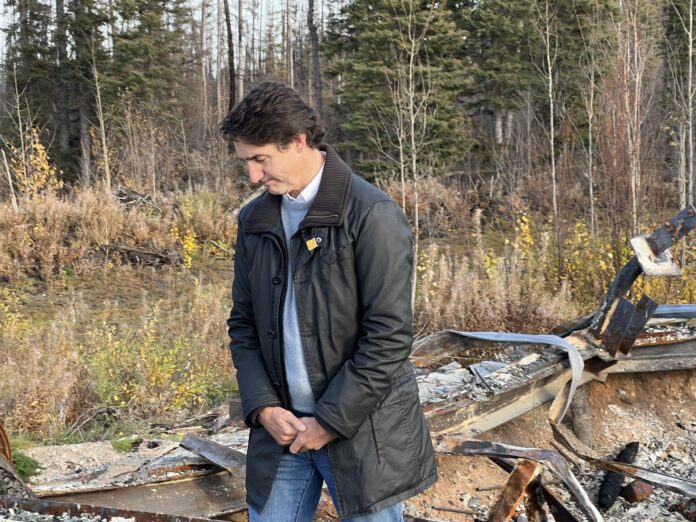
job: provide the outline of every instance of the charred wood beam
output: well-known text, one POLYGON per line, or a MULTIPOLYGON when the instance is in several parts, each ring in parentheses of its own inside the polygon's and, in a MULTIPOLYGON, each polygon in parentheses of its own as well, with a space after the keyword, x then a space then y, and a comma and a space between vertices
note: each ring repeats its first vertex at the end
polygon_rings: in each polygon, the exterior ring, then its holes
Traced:
POLYGON ((555 475, 561 479, 579 507, 591 521, 598 522, 605 520, 589 498, 587 494, 571 471, 566 461, 557 451, 534 448, 527 448, 486 441, 468 440, 453 436, 440 438, 435 449, 441 452, 470 455, 483 455, 494 457, 526 459, 541 463, 555 475))
POLYGON ((656 303, 646 295, 644 295, 636 306, 624 298, 618 299, 609 317, 606 329, 603 335, 603 346, 614 358, 618 352, 627 354, 644 328, 657 307, 656 303))
MULTIPOLYGON (((607 471, 600 486, 598 493, 598 499, 597 504, 600 509, 607 510, 614 504, 619 495, 624 479, 623 475, 611 471, 607 471)), ((632 464, 636 457, 638 452, 639 446, 639 442, 631 442, 622 449, 616 459, 617 462, 632 464)))
MULTIPOLYGON (((553 483, 539 485, 543 493, 544 498, 556 522, 579 522, 578 518, 570 511, 559 497, 548 487, 553 483)), ((510 474, 514 467, 514 460, 506 458, 493 457, 489 459, 510 474)), ((556 485, 563 482, 561 480, 552 482, 556 485)))
POLYGON ((598 468, 610 471, 647 482, 655 486, 663 488, 674 492, 692 497, 696 497, 696 482, 639 467, 634 465, 617 462, 602 460, 583 453, 568 439, 556 423, 551 420, 550 421, 555 440, 561 444, 573 454, 583 460, 598 468))
POLYGON ((189 433, 184 438, 180 443, 182 447, 206 459, 231 473, 239 473, 240 468, 244 468, 246 461, 246 455, 243 453, 222 445, 210 440, 197 437, 189 433))
POLYGON ((531 522, 547 522, 548 518, 543 506, 544 506, 545 500, 544 490, 542 488, 542 478, 540 474, 527 486, 527 495, 524 502, 528 521, 531 522))
POLYGON ((509 522, 515 514, 517 508, 524 499, 527 494, 527 489, 530 485, 538 476, 542 470, 541 464, 530 460, 520 459, 515 466, 504 488, 492 509, 488 521, 491 522, 509 522))

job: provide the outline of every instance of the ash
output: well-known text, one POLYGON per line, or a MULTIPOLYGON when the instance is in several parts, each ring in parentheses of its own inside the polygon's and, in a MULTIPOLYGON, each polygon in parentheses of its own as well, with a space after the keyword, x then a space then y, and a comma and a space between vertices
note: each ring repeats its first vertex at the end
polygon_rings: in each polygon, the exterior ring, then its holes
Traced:
POLYGON ((66 512, 61 515, 48 515, 27 511, 15 507, 13 508, 0 508, 0 518, 7 520, 31 522, 135 522, 135 518, 112 517, 106 518, 98 515, 82 514, 78 516, 74 516, 70 515, 66 512))
POLYGON ((562 364, 566 357, 564 353, 559 350, 543 345, 491 345, 490 349, 481 352, 480 361, 465 368, 456 360, 444 365, 429 373, 417 375, 421 403, 450 402, 456 400, 465 399, 476 402, 488 400, 493 394, 508 390, 524 383, 546 372, 556 371, 553 365, 562 364), (483 355, 494 356, 489 360, 484 359, 483 355))
MULTIPOLYGON (((683 428, 677 427, 670 433, 666 433, 660 438, 652 436, 642 443, 635 464, 644 468, 685 479, 696 480, 696 422, 688 424, 682 424, 683 428)), ((687 497, 654 485, 654 492, 642 502, 631 504, 619 496, 616 502, 604 515, 607 522, 643 521, 680 522, 688 520, 678 512, 670 511, 670 508, 687 497)), ((592 499, 596 499, 599 486, 604 476, 604 472, 598 472, 593 468, 587 466, 583 473, 578 477, 592 499)), ((631 482, 631 478, 625 478, 624 484, 631 482)), ((606 455, 609 460, 616 455, 606 455)))

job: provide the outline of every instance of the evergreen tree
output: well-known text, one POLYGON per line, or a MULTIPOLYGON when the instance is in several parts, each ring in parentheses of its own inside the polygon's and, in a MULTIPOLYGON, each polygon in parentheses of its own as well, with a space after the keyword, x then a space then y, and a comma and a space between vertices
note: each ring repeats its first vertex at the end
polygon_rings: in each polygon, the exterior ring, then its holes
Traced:
POLYGON ((533 24, 534 0, 522 0, 511 2, 504 0, 450 0, 449 5, 458 26, 468 34, 459 52, 472 60, 474 66, 471 70, 472 81, 466 93, 467 107, 494 114, 494 133, 497 143, 503 142, 503 116, 506 111, 519 109, 530 91, 541 89, 539 76, 532 59, 535 53, 540 53, 541 43, 533 24))
MULTIPOLYGON (((12 11, 13 17, 5 32, 7 44, 7 54, 5 60, 6 74, 4 78, 7 83, 5 87, 13 106, 17 104, 17 94, 21 97, 20 107, 14 107, 13 111, 22 110, 21 121, 25 124, 31 123, 41 128, 51 125, 55 128, 55 113, 53 107, 57 94, 55 48, 49 36, 52 24, 50 4, 39 0, 8 0, 7 7, 12 11)), ((5 135, 16 136, 21 130, 15 127, 2 129, 5 135)))
POLYGON ((456 109, 457 98, 467 82, 467 76, 461 61, 456 54, 464 39, 464 34, 456 28, 449 13, 438 3, 386 0, 377 1, 355 0, 345 6, 330 22, 329 32, 323 41, 323 48, 332 65, 328 73, 341 79, 335 109, 339 112, 347 157, 353 152, 358 153, 357 164, 362 174, 369 176, 378 172, 397 173, 411 177, 449 165, 456 158, 461 156, 466 143, 461 112, 456 109), (418 157, 416 166, 405 159, 418 157))
POLYGON ((154 111, 166 112, 176 105, 182 94, 180 87, 185 72, 186 58, 185 27, 189 25, 190 19, 182 0, 115 0, 114 8, 120 20, 121 29, 114 37, 113 62, 106 78, 105 83, 111 98, 126 90, 154 111))

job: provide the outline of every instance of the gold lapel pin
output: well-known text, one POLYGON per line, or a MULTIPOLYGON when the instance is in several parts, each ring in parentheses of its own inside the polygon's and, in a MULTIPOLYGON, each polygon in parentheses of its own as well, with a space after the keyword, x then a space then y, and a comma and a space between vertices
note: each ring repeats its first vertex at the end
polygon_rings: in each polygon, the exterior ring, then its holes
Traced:
POLYGON ((306 241, 306 245, 307 249, 311 252, 312 251, 318 247, 322 240, 322 238, 320 237, 314 237, 316 238, 311 238, 306 241))

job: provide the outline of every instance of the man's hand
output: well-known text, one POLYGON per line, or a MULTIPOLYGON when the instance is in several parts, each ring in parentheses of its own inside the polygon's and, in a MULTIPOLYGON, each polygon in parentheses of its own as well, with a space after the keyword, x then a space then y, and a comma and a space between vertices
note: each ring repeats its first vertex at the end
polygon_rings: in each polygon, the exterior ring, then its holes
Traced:
POLYGON ((336 436, 329 432, 312 417, 303 417, 300 421, 306 425, 306 429, 299 433, 292 444, 289 449, 291 453, 296 453, 311 450, 318 450, 336 438, 336 436))
POLYGON ((284 446, 290 445, 300 433, 307 431, 306 423, 297 418, 293 413, 281 407, 275 406, 269 407, 264 407, 258 414, 257 418, 259 423, 264 426, 278 444, 284 446))

